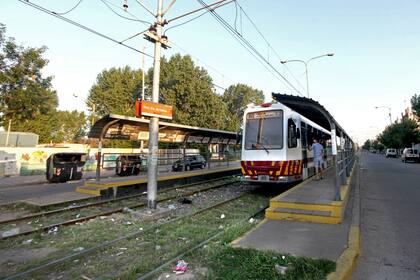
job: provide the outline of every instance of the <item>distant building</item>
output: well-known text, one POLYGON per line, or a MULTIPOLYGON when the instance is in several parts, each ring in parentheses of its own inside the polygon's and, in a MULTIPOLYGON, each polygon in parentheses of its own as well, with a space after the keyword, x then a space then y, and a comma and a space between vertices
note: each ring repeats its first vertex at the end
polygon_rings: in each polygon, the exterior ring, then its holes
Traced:
POLYGON ((23 132, 10 132, 8 136, 7 131, 0 131, 0 147, 34 147, 38 144, 39 136, 39 135, 33 133, 23 132))

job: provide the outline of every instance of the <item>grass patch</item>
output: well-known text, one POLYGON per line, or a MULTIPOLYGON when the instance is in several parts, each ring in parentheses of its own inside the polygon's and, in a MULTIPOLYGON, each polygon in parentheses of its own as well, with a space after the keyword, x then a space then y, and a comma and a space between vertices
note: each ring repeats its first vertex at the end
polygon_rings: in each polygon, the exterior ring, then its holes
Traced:
POLYGON ((310 280, 317 279, 325 279, 328 274, 335 270, 335 263, 328 260, 316 260, 308 258, 301 258, 284 255, 274 252, 266 252, 249 249, 233 248, 229 246, 218 246, 218 250, 214 250, 214 252, 207 257, 206 265, 210 270, 212 275, 209 275, 207 279, 285 279, 306 279, 310 280), (285 275, 281 275, 275 265, 287 267, 285 275))

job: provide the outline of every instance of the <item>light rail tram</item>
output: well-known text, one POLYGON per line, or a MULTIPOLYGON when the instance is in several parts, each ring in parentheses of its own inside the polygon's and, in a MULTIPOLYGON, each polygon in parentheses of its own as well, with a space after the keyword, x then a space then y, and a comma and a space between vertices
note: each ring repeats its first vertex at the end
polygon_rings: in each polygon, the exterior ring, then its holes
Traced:
POLYGON ((276 102, 272 103, 266 103, 256 106, 249 104, 244 113, 241 156, 242 181, 261 183, 285 183, 304 180, 315 174, 315 165, 313 159, 313 152, 310 148, 315 137, 324 147, 324 168, 331 156, 331 133, 326 129, 281 103, 276 102))

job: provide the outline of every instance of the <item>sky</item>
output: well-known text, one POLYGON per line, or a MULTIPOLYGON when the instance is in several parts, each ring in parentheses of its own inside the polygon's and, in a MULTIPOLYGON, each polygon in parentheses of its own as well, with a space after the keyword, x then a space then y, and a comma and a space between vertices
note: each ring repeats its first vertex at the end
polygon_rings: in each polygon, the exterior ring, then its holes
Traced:
MULTIPOLYGON (((279 60, 306 60, 327 53, 334 53, 333 57, 321 57, 308 63, 309 96, 324 106, 353 139, 362 144, 367 139, 372 139, 389 124, 389 107, 394 122, 410 103, 410 98, 415 94, 420 94, 420 19, 418 15, 420 1, 414 0, 393 1, 389 0, 353 1, 317 0, 236 0, 240 7, 232 3, 216 9, 220 16, 231 25, 281 74, 299 91, 289 87, 267 64, 263 65, 242 46, 208 13, 186 24, 169 29, 201 13, 170 22, 164 29, 173 48, 161 51, 164 56, 169 57, 176 53, 191 55, 196 64, 208 70, 215 84, 224 88, 237 83, 245 83, 264 92, 266 101, 271 101, 271 92, 306 96, 305 67, 303 63, 292 62, 282 65, 279 60)), ((86 110, 85 100, 99 73, 105 69, 128 66, 136 69, 142 67, 142 54, 95 35, 26 5, 16 0, 2 0, 0 4, 0 22, 6 25, 7 31, 6 36, 14 37, 18 43, 28 47, 48 46, 44 57, 50 61, 43 74, 54 76, 53 86, 59 96, 59 108, 63 110, 86 110)), ((66 17, 120 41, 148 28, 149 24, 122 18, 116 15, 101 0, 83 0, 66 17)), ((121 8, 125 0, 104 0, 120 15, 152 23, 155 19, 138 2, 152 11, 156 10, 157 0, 127 0, 128 8, 126 13, 121 8)), ((197 1, 177 0, 163 17, 168 20, 201 7, 197 1)), ((31 2, 58 13, 67 11, 76 5, 80 0, 55 1, 51 0, 31 0, 31 2)), ((140 35, 126 42, 126 43, 153 56, 153 45, 140 35)), ((145 56, 145 69, 152 67, 152 59, 145 56)), ((168 7, 172 0, 164 0, 164 7, 168 7)), ((223 90, 217 88, 217 92, 221 94, 223 90)))

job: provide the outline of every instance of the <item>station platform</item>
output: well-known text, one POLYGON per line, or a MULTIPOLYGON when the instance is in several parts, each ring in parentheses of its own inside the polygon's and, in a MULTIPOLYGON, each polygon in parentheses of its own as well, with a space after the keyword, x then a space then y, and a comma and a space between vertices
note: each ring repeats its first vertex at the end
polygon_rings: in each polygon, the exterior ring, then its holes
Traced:
MULTIPOLYGON (((99 181, 87 181, 83 186, 77 187, 76 191, 80 193, 94 195, 98 196, 112 189, 114 191, 119 188, 132 187, 147 184, 147 175, 141 175, 139 176, 117 177, 102 179, 99 181)), ((224 176, 236 174, 239 174, 241 168, 238 162, 235 162, 228 166, 214 167, 210 168, 183 172, 171 173, 162 175, 158 175, 158 187, 163 183, 186 181, 208 176, 224 176)))
POLYGON ((301 183, 288 191, 270 200, 270 207, 266 209, 266 217, 258 226, 238 239, 232 242, 232 247, 251 248, 259 250, 267 250, 297 256, 331 260, 336 262, 336 271, 330 274, 327 279, 348 279, 355 266, 357 257, 360 253, 360 205, 358 189, 359 179, 358 163, 356 163, 350 176, 341 188, 342 201, 334 201, 333 169, 328 170, 324 175, 324 179, 318 181, 313 178, 301 183))
POLYGON ((335 196, 334 177, 333 168, 328 168, 324 174, 323 179, 316 181, 314 177, 303 182, 290 190, 275 197, 270 200, 270 206, 266 211, 266 218, 274 220, 291 220, 313 222, 335 224, 342 222, 345 208, 348 201, 349 193, 349 184, 351 177, 347 178, 347 183, 341 186, 341 201, 334 201, 335 196))

